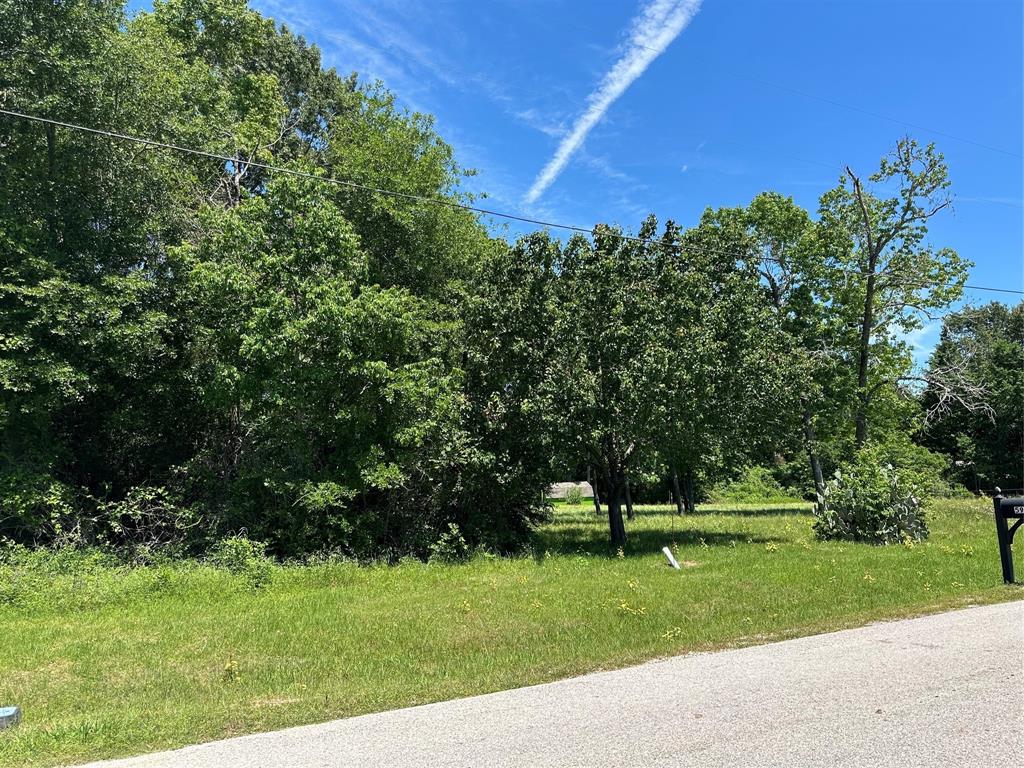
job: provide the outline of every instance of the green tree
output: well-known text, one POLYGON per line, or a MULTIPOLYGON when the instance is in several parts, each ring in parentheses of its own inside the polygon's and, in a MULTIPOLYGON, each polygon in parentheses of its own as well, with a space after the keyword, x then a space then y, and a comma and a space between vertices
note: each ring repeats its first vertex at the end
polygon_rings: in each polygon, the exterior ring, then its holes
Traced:
MULTIPOLYGON (((0 141, 0 304, 0 418, 4 532, 25 540, 48 536, 40 520, 76 529, 138 494, 193 508, 216 531, 238 524, 267 532, 281 552, 339 542, 355 548, 426 552, 442 518, 454 519, 466 497, 461 482, 478 457, 467 436, 457 338, 472 264, 494 246, 480 223, 466 210, 319 182, 291 187, 253 164, 268 163, 457 203, 462 173, 428 117, 400 112, 388 92, 321 67, 319 51, 238 0, 164 0, 129 19, 120 2, 0 2, 0 91, 5 106, 30 113, 152 138, 233 158, 222 162, 3 117, 0 141), (349 336, 323 338, 354 357, 349 375, 367 389, 328 396, 325 368, 288 356, 286 340, 332 313, 353 320, 349 336), (320 288, 287 271, 308 268, 324 282, 320 288), (301 227, 307 217, 324 225, 319 236, 301 227), (351 420, 345 443, 337 431, 339 418, 351 420)), ((308 354, 316 339, 303 339, 292 353, 308 354)))
POLYGON ((1011 308, 996 301, 980 307, 963 309, 944 318, 940 341, 930 359, 928 369, 922 378, 925 387, 921 404, 930 418, 922 436, 923 444, 950 456, 953 479, 976 491, 989 491, 997 486, 1006 489, 1024 487, 1024 467, 1021 463, 1024 456, 1024 302, 1011 308))
POLYGON ((830 257, 830 246, 834 246, 834 233, 793 203, 792 199, 771 191, 756 196, 743 214, 749 237, 749 258, 759 271, 766 301, 774 311, 776 324, 788 340, 784 364, 787 370, 785 393, 789 396, 780 401, 787 417, 775 448, 784 454, 798 447, 806 455, 815 494, 822 494, 826 474, 845 460, 852 449, 846 437, 856 397, 856 379, 850 375, 851 350, 856 347, 856 306, 846 301, 850 276, 845 266, 830 257))
MULTIPOLYGON (((593 243, 582 237, 574 237, 562 252, 556 298, 558 313, 552 330, 560 361, 549 375, 550 408, 557 421, 557 432, 565 455, 575 455, 597 468, 604 481, 612 546, 624 547, 626 539, 622 510, 628 473, 643 457, 651 455, 665 421, 664 392, 669 375, 663 327, 658 315, 655 262, 651 256, 656 247, 623 238, 620 231, 602 225, 594 229, 593 243)), ((656 223, 652 216, 642 226, 637 236, 647 239, 654 234, 656 223)))
MULTIPOLYGON (((177 174, 187 177, 188 163, 114 142, 49 126, 3 118, 0 160, 6 172, 0 176, 0 337, 5 338, 0 366, 0 474, 14 504, 4 528, 26 535, 45 535, 55 516, 72 518, 84 498, 124 494, 128 486, 145 482, 151 460, 162 468, 187 449, 187 388, 168 386, 182 373, 186 334, 174 320, 175 281, 160 242, 178 237, 191 220, 177 174)), ((127 34, 119 2, 66 3, 6 2, 0 8, 0 92, 7 107, 58 119, 137 130, 156 120, 170 88, 141 76, 152 71, 141 65, 154 50, 127 34)))
POLYGON ((427 547, 454 504, 443 473, 464 446, 458 377, 432 351, 444 331, 431 321, 425 303, 402 289, 365 285, 368 261, 350 224, 340 214, 324 184, 284 177, 271 179, 262 195, 244 198, 236 207, 211 209, 205 218, 207 236, 198 245, 184 247, 178 256, 188 266, 206 353, 201 365, 202 398, 211 422, 202 449, 187 467, 200 497, 210 501, 221 532, 247 528, 255 537, 269 540, 278 552, 296 553, 331 546, 357 554, 372 553, 391 544, 427 547), (431 479, 440 487, 428 490, 431 479))
POLYGON ((891 340, 893 331, 909 332, 921 326, 921 316, 943 309, 959 298, 970 265, 950 248, 936 249, 926 242, 929 220, 950 205, 948 174, 943 156, 930 144, 924 147, 908 137, 899 141, 893 153, 882 160, 879 170, 868 179, 885 193, 887 183, 898 186, 891 197, 875 196, 850 168, 839 186, 821 197, 820 216, 828 256, 850 276, 847 287, 831 298, 846 308, 858 307, 857 320, 858 337, 853 356, 856 366, 855 446, 859 448, 868 441, 872 405, 880 391, 891 392, 906 363, 891 340))
POLYGON ((478 452, 478 464, 467 474, 463 526, 482 531, 479 537, 504 550, 521 539, 526 529, 543 515, 543 492, 556 478, 556 447, 555 424, 545 386, 552 369, 563 362, 552 333, 557 317, 556 290, 559 247, 545 232, 521 238, 514 246, 496 248, 482 262, 466 307, 464 368, 467 405, 467 426, 478 452))
POLYGON ((708 484, 748 463, 772 456, 783 430, 789 387, 787 383, 788 341, 765 299, 754 261, 741 258, 753 246, 743 209, 706 210, 698 227, 686 233, 663 263, 664 274, 660 307, 671 376, 667 389, 667 406, 659 450, 670 474, 676 505, 693 512, 699 479, 708 484))

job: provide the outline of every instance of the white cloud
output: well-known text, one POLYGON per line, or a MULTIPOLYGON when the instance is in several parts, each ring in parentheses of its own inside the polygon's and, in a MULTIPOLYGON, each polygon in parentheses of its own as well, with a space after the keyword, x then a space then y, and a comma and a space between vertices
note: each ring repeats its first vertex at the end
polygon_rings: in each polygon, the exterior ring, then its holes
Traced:
POLYGON ((943 323, 937 319, 923 324, 909 331, 897 331, 895 335, 897 339, 904 342, 909 346, 915 365, 922 367, 926 364, 940 338, 940 333, 943 323))
POLYGON ((554 138, 559 138, 565 135, 566 130, 561 124, 552 122, 543 118, 537 109, 533 108, 529 108, 524 110, 515 111, 512 113, 515 118, 526 125, 545 134, 554 138))
POLYGON ((625 53, 605 75, 597 88, 587 99, 587 108, 561 142, 552 158, 536 178, 525 197, 526 203, 533 203, 559 175, 569 160, 610 107, 648 67, 675 39, 685 28, 700 9, 701 0, 651 0, 634 19, 625 53))
POLYGON ((463 91, 479 91, 498 104, 508 102, 507 86, 480 72, 466 70, 458 65, 452 50, 459 47, 461 30, 447 21, 435 5, 401 0, 375 0, 374 4, 360 0, 251 0, 254 6, 306 36, 322 48, 325 64, 337 67, 343 76, 355 70, 364 82, 382 81, 386 87, 399 97, 401 103, 415 110, 432 112, 437 98, 430 98, 435 85, 463 91), (429 29, 435 38, 445 41, 448 53, 441 47, 424 43, 422 39, 424 29, 429 29))

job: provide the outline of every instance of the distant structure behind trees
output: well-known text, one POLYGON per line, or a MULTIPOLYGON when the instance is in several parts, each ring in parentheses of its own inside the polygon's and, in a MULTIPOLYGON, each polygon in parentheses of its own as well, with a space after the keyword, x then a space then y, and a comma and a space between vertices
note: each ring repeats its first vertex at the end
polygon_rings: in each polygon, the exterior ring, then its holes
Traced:
POLYGON ((546 498, 557 500, 564 500, 568 498, 578 497, 584 499, 592 499, 594 495, 593 489, 590 482, 561 482, 555 483, 549 486, 545 494, 546 498))

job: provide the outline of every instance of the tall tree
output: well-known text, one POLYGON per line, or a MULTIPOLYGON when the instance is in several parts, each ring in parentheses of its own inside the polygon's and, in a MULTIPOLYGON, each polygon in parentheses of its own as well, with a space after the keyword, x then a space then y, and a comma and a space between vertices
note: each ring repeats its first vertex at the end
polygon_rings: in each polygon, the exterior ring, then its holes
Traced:
MULTIPOLYGON (((612 546, 623 547, 627 539, 622 510, 628 471, 644 456, 652 453, 664 421, 664 394, 666 379, 671 375, 667 368, 667 352, 658 315, 653 246, 623 238, 620 231, 604 226, 596 227, 592 243, 582 237, 573 237, 562 254, 557 295, 558 314, 553 330, 560 364, 552 367, 548 382, 552 411, 558 421, 558 433, 567 454, 574 454, 598 468, 604 482, 612 546)), ((655 234, 656 222, 652 217, 640 228, 639 237, 648 239, 655 234)))
POLYGON ((739 209, 706 210, 699 226, 682 236, 675 258, 666 261, 668 290, 662 303, 672 376, 668 389, 668 415, 659 449, 675 485, 682 479, 681 495, 684 508, 693 511, 698 479, 725 476, 746 462, 769 459, 783 432, 790 388, 787 383, 789 351, 782 324, 765 298, 755 260, 744 258, 753 247, 745 210, 739 209))
POLYGON ((473 264, 494 245, 471 212, 323 183, 293 191, 256 164, 266 163, 455 202, 463 173, 426 116, 408 114, 379 86, 367 87, 321 66, 319 51, 238 0, 156 0, 152 10, 129 17, 117 0, 0 2, 0 97, 9 108, 209 151, 232 159, 222 162, 2 117, 0 141, 0 332, 7 340, 0 366, 0 499, 3 534, 31 539, 53 515, 85 520, 126 500, 134 489, 156 486, 204 515, 215 533, 238 521, 271 537, 282 551, 331 541, 423 551, 429 537, 461 511, 463 481, 480 457, 466 434, 459 351, 460 317, 473 264), (279 348, 327 304, 353 319, 350 337, 324 336, 367 363, 362 402, 341 383, 333 400, 312 382, 331 367, 303 358, 318 340, 304 338, 291 359, 279 348), (346 412, 353 420, 379 394, 380 418, 347 435, 333 429, 346 412), (312 199, 330 219, 319 236, 302 227, 312 199), (262 324, 222 315, 227 302, 236 301, 262 318, 262 324), (320 291, 287 271, 308 268, 323 280, 320 291), (232 252, 251 256, 251 271, 232 261, 232 252), (349 269, 350 240, 363 268, 349 269), (311 503, 305 529, 293 514, 311 503), (335 523, 353 524, 356 509, 360 523, 347 535, 335 523), (352 475, 353 456, 363 456, 362 474, 352 475), (292 493, 303 482, 316 492, 292 493))
POLYGON ((882 361, 881 347, 888 343, 888 334, 898 329, 907 332, 920 326, 922 316, 947 307, 961 295, 969 264, 950 248, 936 249, 926 242, 929 220, 950 205, 949 182, 945 161, 932 144, 922 147, 913 139, 903 138, 868 181, 881 193, 890 192, 884 185, 897 185, 891 197, 877 197, 850 168, 839 186, 822 197, 820 210, 822 226, 827 230, 833 259, 855 273, 841 300, 848 305, 855 302, 860 308, 857 319, 855 437, 855 446, 863 446, 871 433, 869 422, 872 399, 880 386, 891 384, 892 372, 873 371, 874 364, 882 361))
POLYGON ((806 455, 815 492, 818 496, 824 491, 823 448, 828 439, 830 416, 842 411, 845 374, 840 353, 849 327, 846 316, 829 300, 844 277, 823 257, 818 228, 807 213, 790 199, 772 191, 756 196, 744 213, 752 247, 752 259, 760 273, 768 302, 774 310, 779 327, 791 340, 786 365, 789 370, 790 392, 796 396, 793 429, 799 431, 802 449, 806 455))
POLYGON ((945 317, 939 343, 931 356, 928 369, 922 378, 925 387, 921 402, 930 419, 922 434, 923 443, 950 456, 953 478, 975 491, 989 491, 995 488, 1024 488, 1024 326, 1024 302, 1010 308, 996 301, 980 307, 964 309, 945 317))
POLYGON ((278 553, 301 553, 328 546, 357 554, 384 554, 410 546, 426 548, 459 506, 450 469, 466 462, 459 377, 443 360, 445 330, 431 321, 426 303, 403 290, 365 284, 368 259, 324 184, 284 176, 270 180, 262 195, 246 197, 238 206, 210 209, 204 221, 208 235, 196 246, 182 247, 179 260, 187 266, 207 351, 200 365, 202 400, 211 421, 203 447, 187 465, 191 485, 207 503, 218 533, 243 528, 271 542, 278 553))
POLYGON ((556 478, 554 426, 544 385, 551 369, 562 362, 552 332, 557 311, 555 301, 559 247, 545 232, 524 237, 511 247, 497 247, 481 261, 466 308, 464 328, 465 352, 463 359, 467 425, 479 458, 473 472, 466 474, 464 496, 465 524, 476 529, 487 529, 482 538, 504 549, 520 540, 524 527, 539 519, 544 491, 556 478))

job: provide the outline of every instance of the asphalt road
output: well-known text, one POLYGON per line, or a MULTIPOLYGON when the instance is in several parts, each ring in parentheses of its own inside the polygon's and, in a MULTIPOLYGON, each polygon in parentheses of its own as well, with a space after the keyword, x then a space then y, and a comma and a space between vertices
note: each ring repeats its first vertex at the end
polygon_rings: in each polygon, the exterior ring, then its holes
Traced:
POLYGON ((872 768, 926 766, 1024 766, 1024 601, 939 614, 749 648, 684 656, 538 686, 211 743, 125 760, 93 764, 107 768, 215 768, 379 766, 691 766, 709 768, 716 766, 863 766, 872 768))

